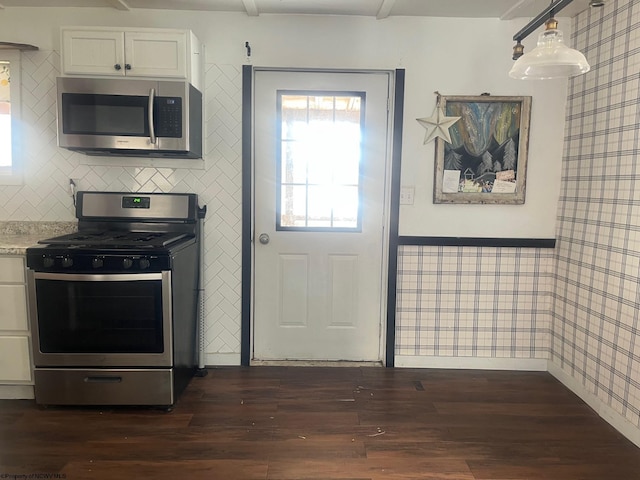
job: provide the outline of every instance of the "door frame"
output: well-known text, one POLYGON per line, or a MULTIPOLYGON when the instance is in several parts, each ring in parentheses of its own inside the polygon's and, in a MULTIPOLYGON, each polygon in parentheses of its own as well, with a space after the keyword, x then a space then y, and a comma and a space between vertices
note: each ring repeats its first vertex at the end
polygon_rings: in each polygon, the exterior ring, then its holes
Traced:
POLYGON ((304 72, 335 73, 384 73, 390 76, 390 92, 388 145, 390 150, 386 156, 385 200, 384 205, 385 219, 383 239, 381 310, 381 322, 380 357, 386 367, 393 367, 395 363, 395 331, 397 264, 401 156, 403 125, 405 69, 387 70, 303 69, 256 67, 249 65, 243 65, 242 72, 242 197, 241 314, 241 366, 250 366, 253 351, 252 330, 253 323, 254 257, 254 160, 253 114, 254 106, 254 75, 256 71, 304 72))

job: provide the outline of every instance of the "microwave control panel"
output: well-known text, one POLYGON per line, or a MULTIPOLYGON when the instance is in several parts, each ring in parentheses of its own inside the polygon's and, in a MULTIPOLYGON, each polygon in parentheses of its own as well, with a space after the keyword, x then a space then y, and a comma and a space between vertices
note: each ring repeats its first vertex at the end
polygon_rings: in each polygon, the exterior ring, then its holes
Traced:
POLYGON ((178 97, 156 97, 154 104, 154 121, 155 133, 157 137, 182 138, 182 113, 183 109, 182 102, 182 98, 178 97))

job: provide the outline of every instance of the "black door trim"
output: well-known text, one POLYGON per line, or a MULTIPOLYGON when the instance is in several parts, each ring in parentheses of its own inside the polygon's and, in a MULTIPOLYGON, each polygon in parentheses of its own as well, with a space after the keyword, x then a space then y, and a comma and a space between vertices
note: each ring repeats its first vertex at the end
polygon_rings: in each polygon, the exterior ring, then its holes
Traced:
POLYGON ((395 73, 394 112, 392 142, 391 193, 390 203, 389 242, 387 296, 386 345, 385 356, 385 367, 394 367, 395 363, 396 304, 397 270, 397 260, 399 233, 399 205, 401 185, 401 169, 402 147, 404 103, 405 79, 405 69, 397 69, 395 73))
POLYGON ((252 255, 251 251, 252 235, 252 220, 253 216, 251 199, 252 171, 251 161, 252 153, 252 118, 252 113, 253 69, 252 65, 243 65, 242 70, 242 228, 241 279, 241 366, 250 366, 251 346, 251 313, 252 255))

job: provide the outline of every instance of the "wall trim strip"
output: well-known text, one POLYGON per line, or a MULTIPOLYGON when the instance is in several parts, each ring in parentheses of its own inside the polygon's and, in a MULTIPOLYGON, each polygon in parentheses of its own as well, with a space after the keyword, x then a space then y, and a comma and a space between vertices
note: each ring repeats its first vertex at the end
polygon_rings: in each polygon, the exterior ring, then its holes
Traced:
POLYGON ((396 367, 413 368, 467 369, 496 370, 531 371, 547 371, 548 359, 522 358, 471 357, 419 356, 397 355, 395 361, 396 367))
POLYGON ((556 239, 535 238, 506 238, 462 237, 418 236, 400 236, 398 239, 398 245, 437 246, 461 246, 484 247, 504 247, 527 248, 555 248, 556 244, 556 239))
POLYGON ((0 399, 34 399, 34 387, 31 385, 0 385, 0 399))

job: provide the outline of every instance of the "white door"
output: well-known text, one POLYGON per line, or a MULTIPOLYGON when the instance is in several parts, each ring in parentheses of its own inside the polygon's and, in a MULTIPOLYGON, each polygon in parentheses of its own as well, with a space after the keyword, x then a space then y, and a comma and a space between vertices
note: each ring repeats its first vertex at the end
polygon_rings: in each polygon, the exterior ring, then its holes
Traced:
POLYGON ((253 360, 327 360, 376 361, 381 359, 383 303, 385 200, 388 145, 390 75, 384 71, 364 73, 256 71, 254 79, 254 179, 254 253, 253 360))

